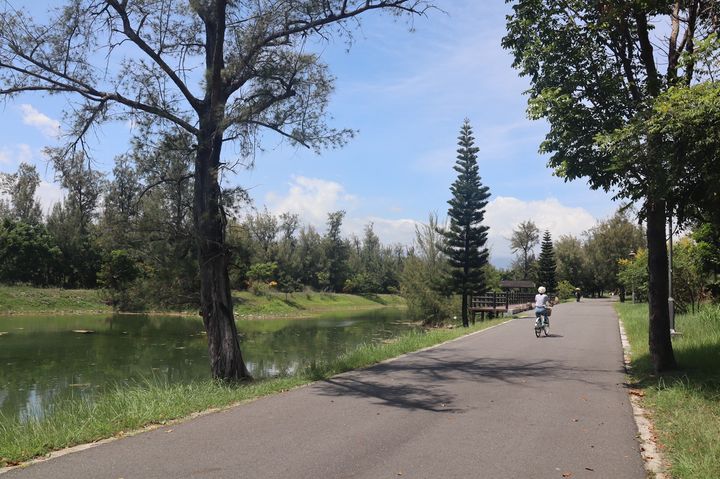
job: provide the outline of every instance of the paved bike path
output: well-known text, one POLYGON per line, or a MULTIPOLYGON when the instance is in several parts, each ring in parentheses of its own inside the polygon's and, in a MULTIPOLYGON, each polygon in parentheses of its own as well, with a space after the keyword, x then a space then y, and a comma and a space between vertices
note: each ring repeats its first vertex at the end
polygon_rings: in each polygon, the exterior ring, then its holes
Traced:
POLYGON ((534 338, 532 319, 517 319, 490 330, 361 371, 350 372, 325 381, 198 418, 52 459, 2 475, 2 479, 29 478, 375 478, 645 478, 631 409, 623 381, 622 351, 616 317, 609 300, 587 300, 556 306, 551 319, 551 337, 534 338))

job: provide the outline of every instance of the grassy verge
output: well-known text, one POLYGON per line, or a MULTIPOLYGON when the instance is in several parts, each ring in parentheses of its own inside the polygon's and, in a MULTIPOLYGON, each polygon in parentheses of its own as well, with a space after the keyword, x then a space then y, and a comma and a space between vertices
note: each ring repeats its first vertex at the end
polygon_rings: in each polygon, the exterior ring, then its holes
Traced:
POLYGON ((77 401, 61 403, 46 418, 23 423, 15 419, 0 417, 0 466, 15 464, 63 448, 115 436, 150 425, 188 416, 193 413, 213 408, 221 408, 244 401, 280 392, 343 372, 368 366, 389 358, 437 344, 498 324, 504 320, 494 320, 480 323, 469 328, 441 329, 409 333, 385 344, 364 345, 330 362, 314 365, 296 376, 259 381, 234 386, 208 380, 187 385, 168 384, 155 379, 134 387, 116 388, 98 398, 95 402, 77 401))
POLYGON ((24 286, 0 286, 0 314, 35 313, 51 313, 55 314, 68 313, 72 314, 76 313, 111 312, 111 308, 104 303, 100 298, 98 290, 68 290, 56 288, 39 288, 24 286))
POLYGON ((287 296, 282 293, 267 292, 257 295, 247 291, 234 291, 233 295, 235 316, 240 318, 269 317, 307 317, 334 311, 347 311, 369 309, 388 306, 400 307, 405 305, 404 300, 396 295, 368 295, 364 296, 345 294, 307 292, 297 292, 287 296))
MULTIPOLYGON (((252 318, 310 317, 334 311, 349 311, 370 309, 387 306, 400 307, 405 305, 404 299, 396 295, 359 295, 307 292, 299 292, 287 295, 275 292, 267 292, 257 295, 247 291, 233 291, 235 317, 246 319, 252 318)), ((51 314, 110 313, 112 309, 102 301, 99 290, 67 290, 56 288, 38 288, 23 286, 0 286, 0 314, 51 314)), ((196 316, 198 311, 194 309, 185 313, 196 316)), ((153 311, 162 314, 169 313, 165 311, 153 311)), ((178 311, 169 311, 176 315, 178 311)))
POLYGON ((647 305, 617 304, 618 311, 624 323, 632 351, 633 379, 644 392, 643 403, 652 416, 660 442, 671 465, 672 478, 720 478, 720 366, 720 306, 706 306, 698 313, 676 317, 676 329, 683 334, 673 339, 674 353, 680 368, 675 374, 658 377, 654 375, 648 349, 648 332, 647 305))

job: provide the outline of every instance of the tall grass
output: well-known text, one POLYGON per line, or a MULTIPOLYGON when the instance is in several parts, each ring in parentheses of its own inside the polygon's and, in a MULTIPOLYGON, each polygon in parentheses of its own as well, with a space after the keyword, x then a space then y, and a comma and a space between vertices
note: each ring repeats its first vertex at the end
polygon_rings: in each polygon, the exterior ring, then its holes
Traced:
POLYGON ((675 329, 683 333, 673 339, 673 346, 679 370, 671 375, 654 376, 648 345, 648 316, 647 305, 618 304, 618 310, 624 324, 632 350, 633 379, 645 390, 644 405, 650 410, 661 442, 671 463, 671 472, 674 478, 720 478, 720 307, 716 305, 705 306, 697 313, 677 316, 675 329))
POLYGON ((200 411, 231 404, 297 386, 302 381, 298 378, 282 378, 273 380, 254 383, 238 387, 210 380, 188 384, 169 384, 158 379, 152 379, 143 384, 125 388, 117 387, 102 395, 93 402, 85 400, 68 400, 59 403, 42 418, 26 422, 0 416, 0 466, 17 463, 64 447, 91 442, 181 417, 200 411))
POLYGON ((184 384, 171 384, 154 378, 130 387, 116 387, 93 401, 69 400, 59 403, 43 418, 22 422, 15 418, 0 417, 0 466, 15 464, 63 448, 115 436, 147 426, 185 417, 193 413, 214 408, 221 408, 244 401, 280 392, 343 372, 369 366, 378 362, 450 340, 501 323, 502 319, 479 323, 469 328, 439 329, 422 332, 413 331, 383 344, 366 344, 331 361, 315 364, 291 377, 285 377, 234 385, 210 380, 184 384))

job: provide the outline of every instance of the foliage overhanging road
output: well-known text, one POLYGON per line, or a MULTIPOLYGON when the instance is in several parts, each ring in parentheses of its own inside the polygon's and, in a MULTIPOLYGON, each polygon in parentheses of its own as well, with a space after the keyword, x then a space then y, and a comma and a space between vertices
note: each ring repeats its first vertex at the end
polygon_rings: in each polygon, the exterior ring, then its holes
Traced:
POLYGON ((519 319, 442 346, 265 399, 50 460, 9 472, 4 478, 286 478, 563 478, 645 478, 623 374, 622 354, 616 317, 609 300, 585 300, 556 307, 551 321, 552 337, 535 339, 531 319, 519 319))

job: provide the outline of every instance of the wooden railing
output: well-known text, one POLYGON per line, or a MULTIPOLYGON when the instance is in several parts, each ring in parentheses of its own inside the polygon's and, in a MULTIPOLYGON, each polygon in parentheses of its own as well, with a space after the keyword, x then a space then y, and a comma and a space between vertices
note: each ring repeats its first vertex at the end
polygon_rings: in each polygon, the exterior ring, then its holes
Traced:
POLYGON ((471 297, 469 309, 472 311, 479 311, 488 310, 495 311, 503 309, 507 311, 510 305, 516 305, 530 303, 534 302, 535 298, 535 293, 525 293, 510 291, 512 292, 493 292, 471 297))

